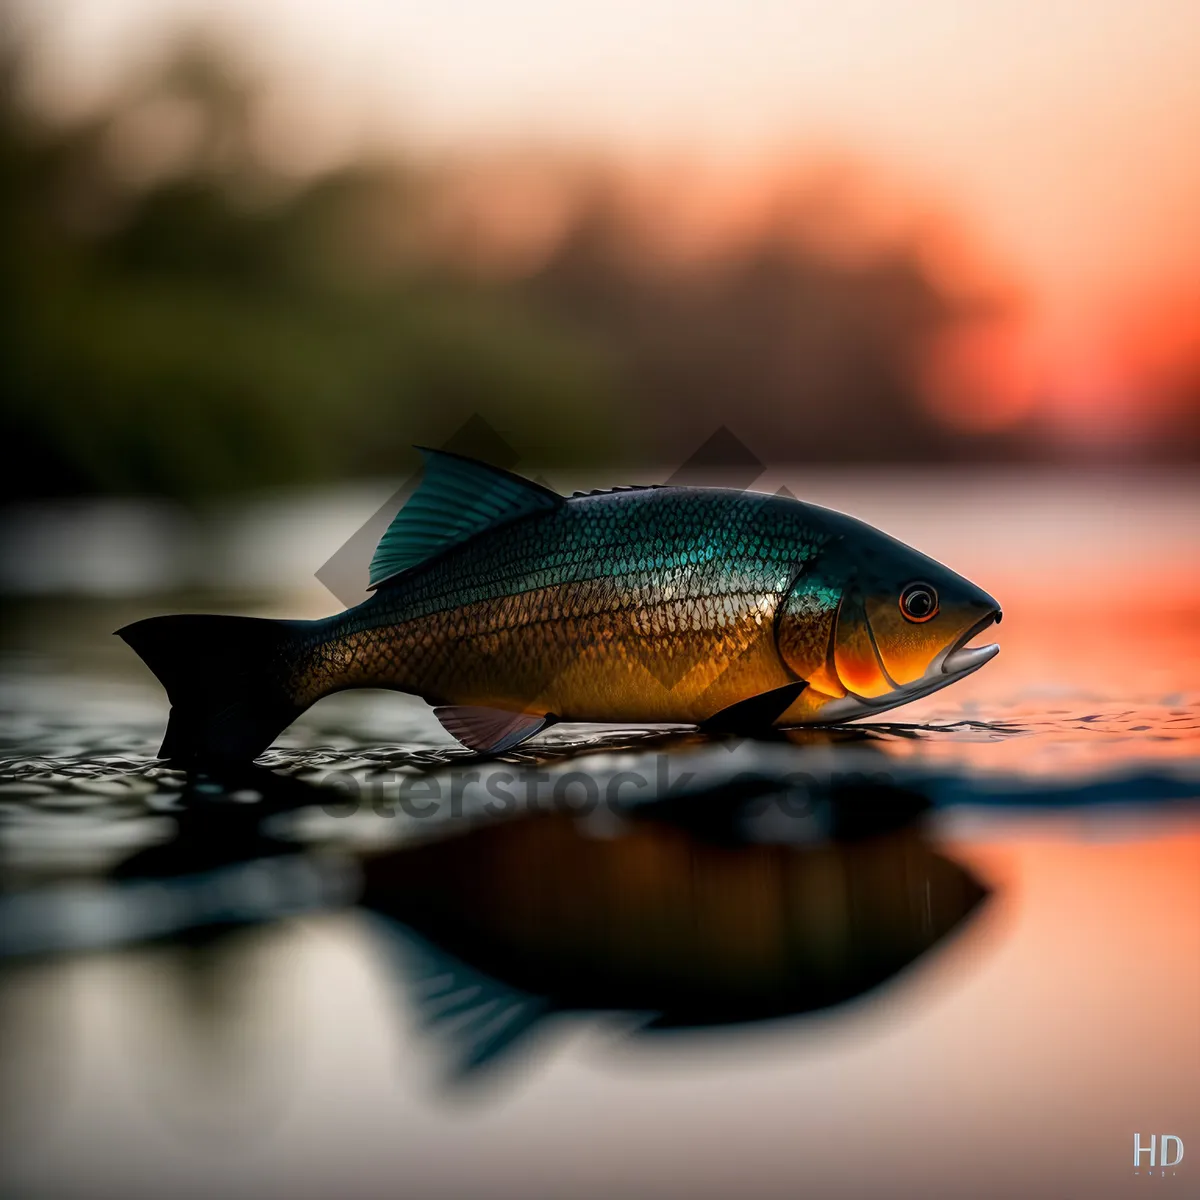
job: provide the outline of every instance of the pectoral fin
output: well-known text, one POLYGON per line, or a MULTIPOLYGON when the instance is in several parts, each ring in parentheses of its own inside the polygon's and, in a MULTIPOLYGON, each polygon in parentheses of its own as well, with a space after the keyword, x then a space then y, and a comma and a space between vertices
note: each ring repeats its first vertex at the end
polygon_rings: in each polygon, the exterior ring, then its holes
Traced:
POLYGON ((766 692, 760 693, 722 709, 701 723, 700 727, 706 731, 737 733, 754 733, 770 727, 787 711, 808 685, 806 681, 801 680, 766 692))
POLYGON ((434 709, 434 713, 447 731, 469 749, 479 752, 497 754, 510 749, 531 737, 554 722, 553 714, 533 714, 496 709, 479 706, 441 706, 434 709))

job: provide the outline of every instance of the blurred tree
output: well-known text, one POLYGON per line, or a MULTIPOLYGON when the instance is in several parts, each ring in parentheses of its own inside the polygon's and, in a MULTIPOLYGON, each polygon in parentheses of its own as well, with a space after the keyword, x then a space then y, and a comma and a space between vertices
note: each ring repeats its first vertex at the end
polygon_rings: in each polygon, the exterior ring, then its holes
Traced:
POLYGON ((66 128, 41 122, 18 103, 20 58, 9 45, 0 64, 0 263, 6 284, 0 307, 0 433, 10 454, 4 493, 141 492, 192 498, 233 488, 398 471, 414 440, 439 439, 471 413, 539 434, 522 440, 526 452, 606 452, 597 363, 577 343, 518 309, 509 299, 415 255, 379 258, 380 215, 402 227, 427 182, 393 164, 357 164, 291 185, 272 176, 253 147, 252 126, 257 94, 211 47, 197 41, 85 122, 66 128), (190 131, 185 154, 155 168, 145 115, 170 112, 190 131))
MULTIPOLYGON (((602 166, 587 171, 547 249, 509 272, 484 270, 471 238, 446 236, 442 208, 454 189, 450 169, 416 168, 400 159, 352 162, 313 177, 291 178, 274 167, 262 88, 237 70, 230 56, 200 38, 185 43, 85 119, 64 125, 21 104, 21 74, 35 48, 11 39, 0 47, 0 264, 6 284, 0 304, 0 434, 10 454, 1 494, 136 492, 194 499, 232 489, 400 472, 414 441, 439 441, 474 413, 483 416, 529 463, 608 462, 675 464, 722 424, 773 461, 928 461, 1028 453, 1021 441, 950 432, 924 401, 921 366, 940 337, 974 315, 933 284, 914 245, 839 259, 806 234, 805 215, 786 206, 748 242, 688 258, 673 257, 646 237, 644 215, 602 166)), ((468 190, 481 210, 494 201, 485 184, 468 190)))
POLYGON ((795 219, 782 219, 740 246, 682 263, 652 254, 630 254, 634 218, 609 192, 598 188, 550 259, 528 282, 534 299, 606 345, 622 368, 622 385, 645 402, 640 410, 657 416, 654 443, 683 456, 693 447, 697 431, 730 425, 752 446, 783 461, 934 461, 971 453, 971 444, 943 429, 921 399, 920 358, 946 329, 971 313, 945 297, 930 281, 913 250, 875 255, 858 267, 835 261, 808 246, 795 219))

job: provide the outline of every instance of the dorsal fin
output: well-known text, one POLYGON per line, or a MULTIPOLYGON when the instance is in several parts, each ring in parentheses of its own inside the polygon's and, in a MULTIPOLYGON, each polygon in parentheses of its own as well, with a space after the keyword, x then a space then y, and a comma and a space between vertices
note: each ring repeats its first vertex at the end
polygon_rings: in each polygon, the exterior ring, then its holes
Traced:
POLYGON ((619 485, 609 488, 586 490, 578 490, 572 493, 571 498, 587 497, 632 491, 651 490, 659 489, 669 485, 649 484, 647 485, 619 485))
POLYGON ((489 528, 532 513, 552 510, 566 502, 563 497, 540 485, 496 467, 448 452, 417 446, 424 459, 424 475, 420 485, 393 520, 376 548, 370 567, 369 588, 375 588, 397 574, 431 558, 489 528))

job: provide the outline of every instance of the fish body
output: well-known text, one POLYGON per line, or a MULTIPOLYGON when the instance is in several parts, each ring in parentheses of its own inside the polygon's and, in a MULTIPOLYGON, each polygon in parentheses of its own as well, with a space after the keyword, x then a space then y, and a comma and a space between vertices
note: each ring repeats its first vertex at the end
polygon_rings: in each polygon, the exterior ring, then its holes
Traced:
POLYGON ((774 622, 794 576, 830 535, 814 526, 804 507, 775 497, 715 489, 656 488, 574 497, 557 509, 468 542, 407 576, 385 584, 366 602, 336 618, 298 668, 294 686, 316 700, 330 685, 395 687, 443 704, 519 709, 533 706, 573 721, 699 722, 739 700, 795 681, 776 648, 774 622))
POLYGON ((787 497, 717 488, 647 487, 561 497, 512 475, 450 455, 428 452, 425 482, 388 530, 372 564, 373 595, 345 612, 314 622, 250 622, 235 618, 157 617, 119 631, 162 678, 182 719, 163 745, 167 756, 200 752, 254 753, 296 715, 326 694, 352 687, 382 687, 413 693, 431 702, 450 732, 475 749, 501 751, 553 721, 706 723, 733 713, 768 725, 840 720, 883 710, 960 678, 995 653, 961 649, 971 634, 1000 617, 997 602, 963 578, 858 520, 787 497), (933 595, 933 612, 910 621, 898 605, 915 584, 933 595), (233 664, 233 696, 212 671, 218 661, 233 664), (204 715, 220 703, 215 726, 204 715), (203 646, 211 661, 194 662, 203 646))

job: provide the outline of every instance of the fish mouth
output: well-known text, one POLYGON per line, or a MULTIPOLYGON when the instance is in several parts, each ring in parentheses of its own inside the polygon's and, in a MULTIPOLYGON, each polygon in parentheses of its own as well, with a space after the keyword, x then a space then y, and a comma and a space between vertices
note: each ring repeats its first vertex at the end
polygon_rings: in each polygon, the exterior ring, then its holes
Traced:
POLYGON ((999 653, 999 646, 994 643, 976 647, 967 644, 993 624, 998 624, 1002 618, 1002 610, 997 607, 971 626, 953 643, 935 657, 920 679, 876 698, 863 697, 851 692, 842 698, 833 700, 821 709, 821 720, 827 723, 837 723, 875 715, 931 694, 975 672, 999 653))
POLYGON ((966 644, 994 623, 998 624, 1002 618, 1002 610, 996 609, 967 630, 955 643, 933 661, 922 682, 939 673, 958 679, 977 670, 999 653, 999 646, 995 643, 974 647, 966 644))

